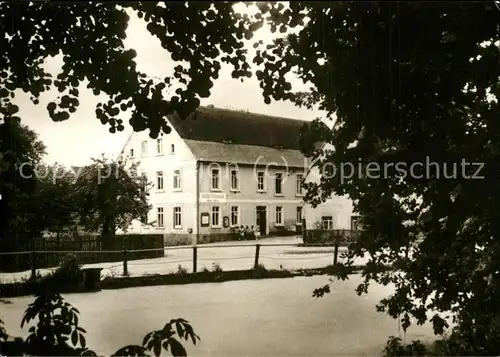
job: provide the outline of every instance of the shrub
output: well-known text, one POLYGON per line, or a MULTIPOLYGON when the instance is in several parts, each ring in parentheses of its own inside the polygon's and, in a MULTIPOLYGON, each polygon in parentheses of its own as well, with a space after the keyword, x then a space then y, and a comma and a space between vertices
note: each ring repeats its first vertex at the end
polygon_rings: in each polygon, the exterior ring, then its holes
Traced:
POLYGON ((275 227, 275 230, 274 235, 282 237, 292 236, 297 234, 297 232, 295 230, 295 225, 292 230, 291 228, 287 226, 277 226, 279 227, 275 227))
POLYGON ((238 238, 236 239, 241 240, 256 240, 257 235, 256 234, 256 230, 253 225, 251 227, 243 225, 237 228, 236 227, 235 234, 236 234, 238 238))
POLYGON ((82 282, 83 278, 83 273, 81 267, 75 254, 71 254, 64 257, 55 271, 48 275, 36 280, 39 280, 43 288, 51 288, 57 292, 59 288, 65 290, 69 288, 73 288, 78 286, 82 282))
POLYGON ((64 257, 55 272, 53 276, 62 280, 63 281, 73 282, 77 282, 81 281, 82 276, 82 272, 81 265, 78 260, 77 256, 75 254, 71 254, 64 257))
POLYGON ((259 270, 263 271, 261 270, 267 271, 267 270, 263 264, 258 264, 257 267, 254 268, 254 270, 259 270))
POLYGON ((254 268, 254 276, 259 278, 265 276, 267 272, 267 270, 264 265, 260 264, 258 264, 257 267, 254 268))
POLYGON ((383 352, 385 357, 391 357, 414 356, 426 356, 435 355, 427 347, 418 340, 412 341, 412 343, 404 345, 401 339, 394 336, 390 336, 385 348, 383 352))
POLYGON ((178 267, 176 274, 179 275, 187 275, 188 273, 187 269, 183 267, 183 266, 179 264, 178 267))
POLYGON ((212 265, 212 271, 216 273, 214 277, 215 281, 221 281, 223 278, 223 270, 219 264, 214 262, 212 265))
POLYGON ((223 270, 219 264, 215 262, 212 265, 212 270, 215 272, 222 272, 223 270))
MULTIPOLYGON (((31 275, 28 277, 21 277, 20 280, 21 283, 28 283, 33 282, 33 276, 31 275)), ((44 278, 39 271, 37 271, 35 277, 35 281, 39 281, 44 278)))
POLYGON ((356 241, 361 231, 356 231, 339 229, 335 230, 314 229, 310 229, 306 231, 304 239, 304 243, 309 244, 333 244, 337 242, 342 245, 347 245, 356 241))

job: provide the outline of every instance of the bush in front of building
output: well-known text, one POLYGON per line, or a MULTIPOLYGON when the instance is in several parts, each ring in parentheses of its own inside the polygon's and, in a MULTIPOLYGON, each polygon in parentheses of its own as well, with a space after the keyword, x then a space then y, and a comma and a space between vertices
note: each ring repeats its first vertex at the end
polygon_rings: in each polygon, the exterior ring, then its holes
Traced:
POLYGON ((82 281, 82 270, 81 265, 76 254, 69 254, 63 258, 60 264, 51 277, 56 280, 62 284, 76 284, 82 281))
POLYGON ((360 231, 346 230, 341 229, 337 230, 311 229, 308 229, 304 237, 304 244, 317 244, 334 245, 337 241, 339 245, 348 245, 354 241, 357 237, 360 231))
POLYGON ((176 272, 175 273, 175 274, 180 275, 187 275, 189 273, 188 270, 181 265, 179 264, 176 272))
POLYGON ((274 232, 273 230, 272 235, 278 236, 282 237, 291 236, 297 235, 296 228, 294 225, 293 228, 290 226, 277 226, 279 227, 275 227, 274 232))
POLYGON ((333 235, 333 231, 326 230, 320 229, 308 229, 306 232, 304 239, 304 243, 307 244, 333 244, 334 242, 333 235))
POLYGON ((83 287, 83 271, 76 255, 74 254, 67 254, 61 261, 58 267, 54 271, 47 275, 37 277, 36 287, 41 291, 46 290, 66 292, 75 292, 80 291, 83 287))
POLYGON ((257 231, 252 224, 252 226, 245 226, 241 225, 241 226, 237 228, 236 235, 238 240, 255 240, 257 237, 257 231))

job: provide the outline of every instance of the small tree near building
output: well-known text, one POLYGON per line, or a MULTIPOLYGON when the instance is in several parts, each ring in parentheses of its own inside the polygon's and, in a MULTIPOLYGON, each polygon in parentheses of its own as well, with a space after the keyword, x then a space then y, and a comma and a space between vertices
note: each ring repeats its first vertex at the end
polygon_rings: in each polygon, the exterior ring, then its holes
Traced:
POLYGON ((103 238, 103 249, 109 248, 117 229, 127 232, 133 220, 138 220, 147 215, 151 207, 147 201, 148 192, 144 188, 144 178, 137 176, 137 165, 132 165, 128 170, 122 160, 112 161, 103 156, 101 159, 93 159, 93 164, 85 168, 76 179, 75 187, 79 205, 80 224, 88 230, 101 233, 103 238))
POLYGON ((2 251, 10 251, 23 248, 25 244, 29 242, 29 237, 38 234, 36 225, 33 224, 36 217, 32 200, 37 186, 37 180, 34 169, 41 161, 46 152, 45 145, 39 139, 37 134, 26 126, 21 124, 21 120, 16 117, 9 117, 0 122, 0 193, 3 197, 0 201, 0 246, 2 251))
POLYGON ((63 233, 76 228, 78 221, 77 213, 78 201, 75 196, 74 184, 76 175, 57 163, 51 166, 47 165, 43 165, 43 169, 38 170, 44 174, 38 176, 34 200, 34 205, 39 213, 37 221, 40 230, 51 232, 57 234, 57 239, 61 238, 63 233))

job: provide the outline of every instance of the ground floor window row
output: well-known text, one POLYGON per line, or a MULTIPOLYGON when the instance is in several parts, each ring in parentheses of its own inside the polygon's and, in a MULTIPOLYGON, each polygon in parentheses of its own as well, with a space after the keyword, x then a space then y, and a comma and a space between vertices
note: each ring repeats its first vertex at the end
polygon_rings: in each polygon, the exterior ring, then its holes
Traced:
MULTIPOLYGON (((322 215, 321 220, 322 229, 327 230, 333 230, 334 228, 333 220, 333 216, 323 216, 322 215)), ((351 216, 350 225, 350 229, 353 230, 358 230, 362 229, 362 227, 360 223, 360 217, 358 216, 351 216)))
MULTIPOLYGON (((182 207, 178 206, 172 208, 172 224, 174 229, 182 229, 182 224, 183 220, 182 215, 182 207)), ((157 227, 161 228, 165 227, 165 211, 164 207, 156 207, 156 215, 155 220, 151 223, 157 227)), ((144 226, 148 223, 148 219, 147 215, 141 218, 141 222, 144 226)))
MULTIPOLYGON (((210 227, 219 228, 223 226, 222 217, 222 211, 221 206, 211 206, 210 219, 210 227)), ((233 227, 240 226, 241 224, 241 212, 239 206, 230 206, 229 225, 233 227)), ((182 229, 182 207, 173 207, 172 211, 173 217, 172 222, 175 229, 182 229)), ((256 206, 255 209, 256 225, 263 224, 267 219, 267 206, 256 206)), ((274 219, 276 227, 284 225, 284 206, 276 206, 274 210, 274 219)), ((155 226, 162 228, 165 226, 165 212, 164 207, 156 207, 156 217, 155 226)), ((302 206, 297 206, 295 212, 296 224, 302 224, 302 206)), ((142 222, 145 226, 147 222, 147 217, 143 217, 142 222)))
MULTIPOLYGON (((211 206, 211 216, 210 222, 212 227, 222 227, 221 216, 221 206, 211 206)), ((239 206, 230 206, 230 225, 233 227, 241 225, 241 219, 240 221, 241 214, 239 206)), ((284 206, 275 206, 275 223, 277 226, 284 225, 284 206)), ((258 225, 260 218, 265 212, 267 217, 267 206, 256 206, 255 208, 257 224, 258 225)), ((302 221, 302 206, 296 206, 296 223, 301 225, 302 221)))

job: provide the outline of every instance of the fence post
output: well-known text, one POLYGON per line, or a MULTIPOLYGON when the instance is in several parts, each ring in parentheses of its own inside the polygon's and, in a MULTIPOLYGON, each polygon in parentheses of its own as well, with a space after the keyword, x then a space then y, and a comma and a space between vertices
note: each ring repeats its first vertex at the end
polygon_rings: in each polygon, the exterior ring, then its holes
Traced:
POLYGON ((197 271, 197 246, 193 246, 193 273, 196 273, 197 271))
POLYGON ((129 275, 128 270, 127 251, 126 248, 124 251, 123 249, 123 276, 127 276, 129 275))
POLYGON ((35 247, 33 247, 32 254, 31 271, 31 280, 34 282, 36 282, 37 275, 36 272, 36 252, 35 247))
POLYGON ((256 244, 255 260, 254 264, 254 268, 257 269, 259 264, 260 245, 261 244, 256 244))
POLYGON ((338 251, 339 245, 337 240, 334 245, 334 260, 333 264, 336 265, 337 265, 338 257, 338 251))
POLYGON ((333 265, 337 265, 337 262, 339 254, 339 243, 340 239, 338 234, 337 232, 335 239, 334 237, 334 241, 333 258, 333 265))

